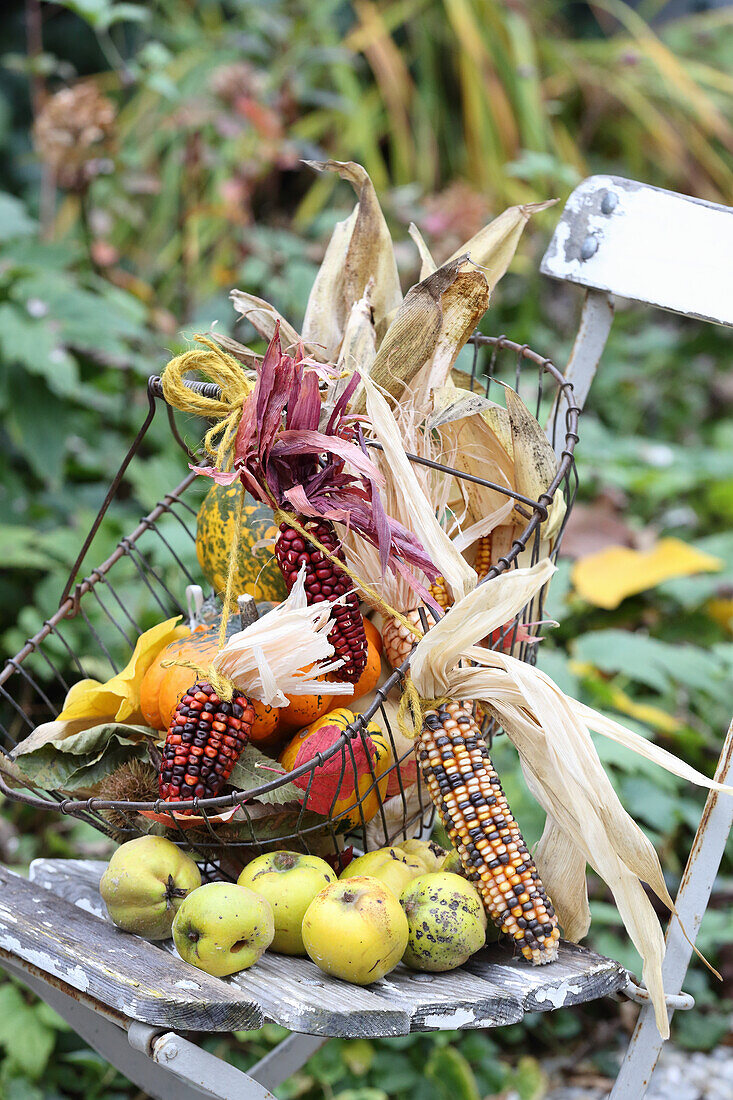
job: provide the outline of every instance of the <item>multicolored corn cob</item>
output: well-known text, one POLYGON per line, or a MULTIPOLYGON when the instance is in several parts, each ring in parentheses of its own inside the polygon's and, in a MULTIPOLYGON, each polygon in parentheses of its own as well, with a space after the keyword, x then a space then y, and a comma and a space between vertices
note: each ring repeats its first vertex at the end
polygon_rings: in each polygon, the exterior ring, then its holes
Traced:
POLYGON ((525 958, 535 965, 551 962, 557 957, 559 934, 555 913, 509 806, 478 726, 464 705, 450 703, 437 710, 427 711, 424 716, 424 726, 415 749, 423 777, 442 821, 458 853, 465 873, 481 894, 487 913, 499 929, 512 939, 525 958))
POLYGON ((182 698, 175 711, 166 737, 159 774, 160 797, 168 802, 216 796, 229 778, 235 763, 248 741, 255 714, 251 703, 241 692, 235 691, 231 702, 222 701, 209 682, 201 680, 196 682, 182 698))
MULTIPOLYGON (((338 670, 338 678, 356 684, 367 663, 368 647, 357 595, 351 579, 311 543, 306 541, 298 531, 283 521, 275 545, 275 554, 289 592, 295 582, 302 564, 306 565, 305 586, 308 605, 344 597, 344 602, 334 605, 331 614, 336 624, 328 636, 338 656, 346 662, 338 670)), ((302 520, 302 526, 309 531, 341 562, 346 560, 333 524, 326 520, 302 520)))

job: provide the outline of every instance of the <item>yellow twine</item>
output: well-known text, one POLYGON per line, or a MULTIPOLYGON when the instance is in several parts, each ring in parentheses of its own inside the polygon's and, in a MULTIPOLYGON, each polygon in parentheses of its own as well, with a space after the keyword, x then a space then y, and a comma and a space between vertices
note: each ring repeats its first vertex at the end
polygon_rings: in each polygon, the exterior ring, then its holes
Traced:
POLYGON ((232 450, 241 417, 243 404, 254 387, 254 382, 248 378, 242 365, 202 334, 195 334, 194 339, 208 350, 194 348, 172 359, 167 365, 161 377, 163 392, 166 402, 177 409, 215 421, 204 437, 203 446, 218 468, 227 471, 232 463, 232 450), (195 370, 203 372, 220 387, 221 395, 218 400, 197 393, 185 386, 185 373, 195 370))
MULTIPOLYGON (((240 487, 234 530, 229 556, 227 575, 217 646, 220 652, 226 641, 229 611, 232 600, 235 579, 237 572, 237 562, 244 497, 244 489, 240 487)), ((182 658, 181 660, 161 662, 162 667, 178 666, 192 669, 200 677, 210 682, 217 695, 226 702, 231 701, 235 688, 234 683, 218 671, 213 664, 205 668, 182 658)))
POLYGON ((410 740, 414 740, 422 731, 424 720, 423 716, 425 711, 436 709, 450 701, 449 697, 431 698, 422 698, 409 674, 403 681, 402 693, 397 712, 397 724, 403 736, 410 740))
POLYGON ((206 668, 186 659, 161 661, 161 667, 165 668, 176 667, 188 668, 197 674, 197 679, 201 679, 209 682, 218 696, 226 702, 231 701, 236 686, 227 678, 218 673, 212 665, 206 668))

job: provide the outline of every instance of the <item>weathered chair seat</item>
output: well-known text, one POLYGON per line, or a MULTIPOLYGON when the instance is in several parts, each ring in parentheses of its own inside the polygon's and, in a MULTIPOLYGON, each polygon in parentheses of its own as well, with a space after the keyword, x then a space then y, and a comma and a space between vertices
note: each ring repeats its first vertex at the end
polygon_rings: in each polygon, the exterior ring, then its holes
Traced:
POLYGON ((154 1026, 204 1032, 255 1029, 268 1019, 293 1031, 320 1036, 398 1036, 414 1031, 493 1027, 518 1022, 528 1012, 543 1011, 592 1000, 625 988, 629 976, 619 964, 576 945, 562 943, 558 962, 538 969, 496 945, 479 952, 466 966, 445 974, 416 973, 403 966, 369 988, 360 988, 326 976, 309 960, 266 953, 254 968, 228 979, 213 978, 178 959, 170 940, 158 946, 119 931, 107 916, 97 888, 105 864, 87 861, 42 859, 31 864, 30 881, 0 868, 0 957, 33 969, 76 991, 80 997, 109 1007, 116 1015, 154 1026))

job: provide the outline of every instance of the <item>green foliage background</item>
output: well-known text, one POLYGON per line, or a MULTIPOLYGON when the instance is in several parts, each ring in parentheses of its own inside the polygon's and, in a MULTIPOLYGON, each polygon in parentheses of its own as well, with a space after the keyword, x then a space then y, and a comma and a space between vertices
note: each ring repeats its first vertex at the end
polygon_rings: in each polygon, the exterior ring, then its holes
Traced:
MULTIPOLYGON (((57 605, 69 566, 146 409, 145 383, 199 326, 234 330, 227 292, 234 285, 269 298, 297 327, 330 228, 351 202, 345 185, 309 174, 302 158, 360 159, 375 179, 394 233, 405 289, 414 280, 417 262, 405 230, 411 218, 422 226, 439 256, 473 231, 466 219, 489 218, 509 203, 566 194, 583 175, 606 170, 720 201, 732 192, 733 20, 728 10, 649 28, 631 9, 610 0, 594 5, 448 0, 274 2, 161 0, 146 5, 85 0, 54 4, 9 2, 1 17, 5 52, 0 73, 0 508, 0 633, 5 651, 12 654, 57 605), (82 194, 62 191, 32 145, 31 123, 45 95, 92 73, 116 107, 108 168, 82 194)), ((573 597, 566 562, 554 582, 550 613, 562 624, 541 647, 540 664, 568 691, 612 714, 615 688, 672 716, 674 729, 650 734, 706 772, 712 771, 729 713, 733 650, 724 604, 733 596, 733 429, 729 334, 718 328, 622 308, 580 429, 581 497, 638 532, 678 535, 724 560, 724 571, 662 585, 603 613, 573 597)), ((574 1050, 578 1064, 612 1076, 633 1014, 607 1003, 548 1015, 493 1033, 451 1033, 394 1040, 331 1042, 278 1094, 351 1100, 488 1096, 513 1088, 523 1100, 542 1097, 548 1081, 536 1058, 574 1050)), ((19 985, 0 983, 0 1095, 10 1100, 133 1097, 136 1091, 19 985)), ((550 210, 525 240, 512 272, 500 285, 486 325, 564 363, 577 321, 578 297, 540 280, 536 268, 557 213, 550 210)), ((656 843, 673 886, 681 872, 702 806, 699 793, 617 749, 598 743, 620 797, 656 843)), ((158 417, 86 564, 94 565, 185 471, 164 419, 158 417)), ((0 805, 0 859, 22 869, 36 855, 103 854, 104 839, 79 823, 42 819, 10 804, 0 805)), ((699 1008, 675 1018, 674 1039, 692 1049, 708 1049, 726 1033, 731 1004, 705 970, 695 964, 686 984, 699 1008)), ((726 864, 700 935, 700 946, 730 981, 733 976, 733 931, 727 910, 733 884, 726 864)), ((608 895, 594 882, 591 945, 639 969, 608 895)), ((542 817, 524 788, 510 744, 499 741, 495 759, 528 840, 537 839, 542 817)), ((237 1065, 250 1065, 281 1033, 272 1026, 209 1044, 237 1065)), ((651 18, 660 4, 641 5, 651 18)))

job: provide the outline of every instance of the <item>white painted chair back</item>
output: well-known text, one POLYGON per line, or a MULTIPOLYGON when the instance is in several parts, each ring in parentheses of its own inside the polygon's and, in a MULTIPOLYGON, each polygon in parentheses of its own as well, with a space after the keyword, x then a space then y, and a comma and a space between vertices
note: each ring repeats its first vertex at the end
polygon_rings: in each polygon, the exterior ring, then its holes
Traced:
MULTIPOLYGON (((566 373, 580 408, 584 405, 613 321, 614 299, 623 298, 712 323, 733 326, 733 209, 613 176, 597 175, 584 180, 570 196, 540 267, 545 275, 586 288, 579 328, 566 373)), ((709 794, 676 899, 679 917, 670 920, 663 973, 670 1018, 675 1008, 690 1007, 695 1002, 681 993, 692 949, 682 933, 680 921, 692 939, 698 934, 733 822, 733 798, 709 794)), ((643 1100, 663 1045, 644 989, 636 997, 643 1005, 629 1048, 610 1100, 643 1100)), ((715 774, 720 783, 733 781, 733 721, 725 739, 715 774)))

